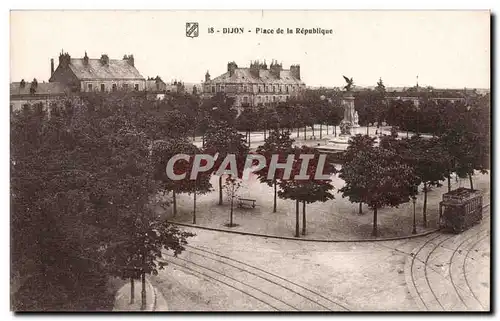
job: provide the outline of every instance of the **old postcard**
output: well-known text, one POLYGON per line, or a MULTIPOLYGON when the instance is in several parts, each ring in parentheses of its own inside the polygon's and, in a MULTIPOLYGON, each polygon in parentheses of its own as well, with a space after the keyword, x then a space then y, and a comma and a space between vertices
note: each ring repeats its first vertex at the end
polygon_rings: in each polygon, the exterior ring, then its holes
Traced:
POLYGON ((491 310, 490 141, 490 54, 490 11, 31 11, 10 12, 10 151, 11 311, 380 311, 487 311, 491 310))

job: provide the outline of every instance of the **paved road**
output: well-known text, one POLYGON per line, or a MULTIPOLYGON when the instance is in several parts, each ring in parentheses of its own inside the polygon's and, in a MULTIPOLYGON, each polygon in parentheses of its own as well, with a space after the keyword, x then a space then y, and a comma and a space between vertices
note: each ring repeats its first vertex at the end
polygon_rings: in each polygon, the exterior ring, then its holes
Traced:
POLYGON ((490 225, 489 216, 486 212, 482 223, 459 235, 436 233, 425 237, 407 240, 365 243, 321 243, 271 239, 192 229, 198 235, 191 240, 185 252, 176 258, 166 253, 163 258, 170 264, 156 277, 152 277, 152 282, 167 300, 170 311, 252 311, 380 311, 455 310, 489 310, 489 278, 490 248, 489 237, 490 225))

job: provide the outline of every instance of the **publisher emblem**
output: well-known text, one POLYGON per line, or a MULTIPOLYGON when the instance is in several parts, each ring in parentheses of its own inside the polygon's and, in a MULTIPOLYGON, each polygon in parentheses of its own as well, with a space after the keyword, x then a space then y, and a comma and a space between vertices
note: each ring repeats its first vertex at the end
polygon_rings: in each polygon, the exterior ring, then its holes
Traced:
POLYGON ((186 36, 191 38, 198 37, 199 33, 199 27, 197 22, 187 22, 186 25, 186 36))

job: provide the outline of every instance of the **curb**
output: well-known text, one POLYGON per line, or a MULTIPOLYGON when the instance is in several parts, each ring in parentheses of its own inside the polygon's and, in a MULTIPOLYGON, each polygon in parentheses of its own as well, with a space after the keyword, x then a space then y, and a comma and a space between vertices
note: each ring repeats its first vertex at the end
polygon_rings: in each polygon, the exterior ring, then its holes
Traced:
MULTIPOLYGON (((287 240, 316 242, 331 243, 359 242, 367 242, 390 241, 410 239, 426 236, 430 234, 434 233, 440 230, 442 228, 436 228, 420 233, 405 236, 393 237, 381 238, 359 239, 341 239, 337 240, 331 239, 311 239, 282 236, 253 233, 251 232, 236 231, 218 228, 209 227, 196 225, 188 223, 182 223, 170 221, 167 221, 168 223, 179 226, 182 226, 200 229, 212 231, 231 233, 235 234, 268 238, 287 240)), ((490 203, 489 203, 482 206, 482 210, 483 209, 490 206, 490 203)))
POLYGON ((358 239, 341 239, 337 240, 333 239, 315 239, 299 238, 283 236, 272 235, 253 233, 252 232, 234 231, 225 229, 209 227, 201 226, 188 223, 181 223, 169 221, 167 222, 174 225, 196 228, 206 230, 222 232, 237 234, 241 235, 254 236, 268 238, 287 240, 302 241, 316 242, 331 243, 354 242, 367 242, 386 241, 401 240, 415 238, 429 235, 436 232, 440 230, 439 228, 432 229, 425 232, 407 236, 392 237, 382 238, 358 239))

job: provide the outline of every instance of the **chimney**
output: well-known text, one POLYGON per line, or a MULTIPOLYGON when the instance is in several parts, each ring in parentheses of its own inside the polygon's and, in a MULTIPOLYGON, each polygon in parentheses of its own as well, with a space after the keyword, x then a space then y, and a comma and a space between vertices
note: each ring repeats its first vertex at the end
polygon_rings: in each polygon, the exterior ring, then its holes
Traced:
POLYGON ((300 76, 300 65, 291 65, 290 68, 290 72, 293 77, 299 80, 301 79, 300 76))
POLYGON ((89 57, 88 59, 87 53, 85 50, 85 54, 83 59, 84 63, 84 65, 88 65, 89 57))
POLYGON ((61 67, 66 67, 70 64, 71 60, 71 58, 69 54, 62 51, 60 55, 59 56, 59 65, 63 66, 61 67))
POLYGON ((230 76, 233 76, 235 71, 238 67, 236 63, 233 61, 234 62, 229 62, 227 66, 227 70, 230 74, 230 76))
POLYGON ((134 67, 135 65, 134 58, 132 54, 128 55, 124 55, 123 60, 126 60, 130 65, 134 67))
POLYGON ((282 64, 277 63, 277 61, 273 61, 270 66, 270 71, 273 76, 279 79, 280 77, 280 73, 282 69, 282 64))
POLYGON ((54 60, 55 59, 51 58, 51 76, 54 72, 54 60))
POLYGON ((101 64, 104 65, 109 65, 109 58, 107 54, 102 54, 100 60, 101 64))

